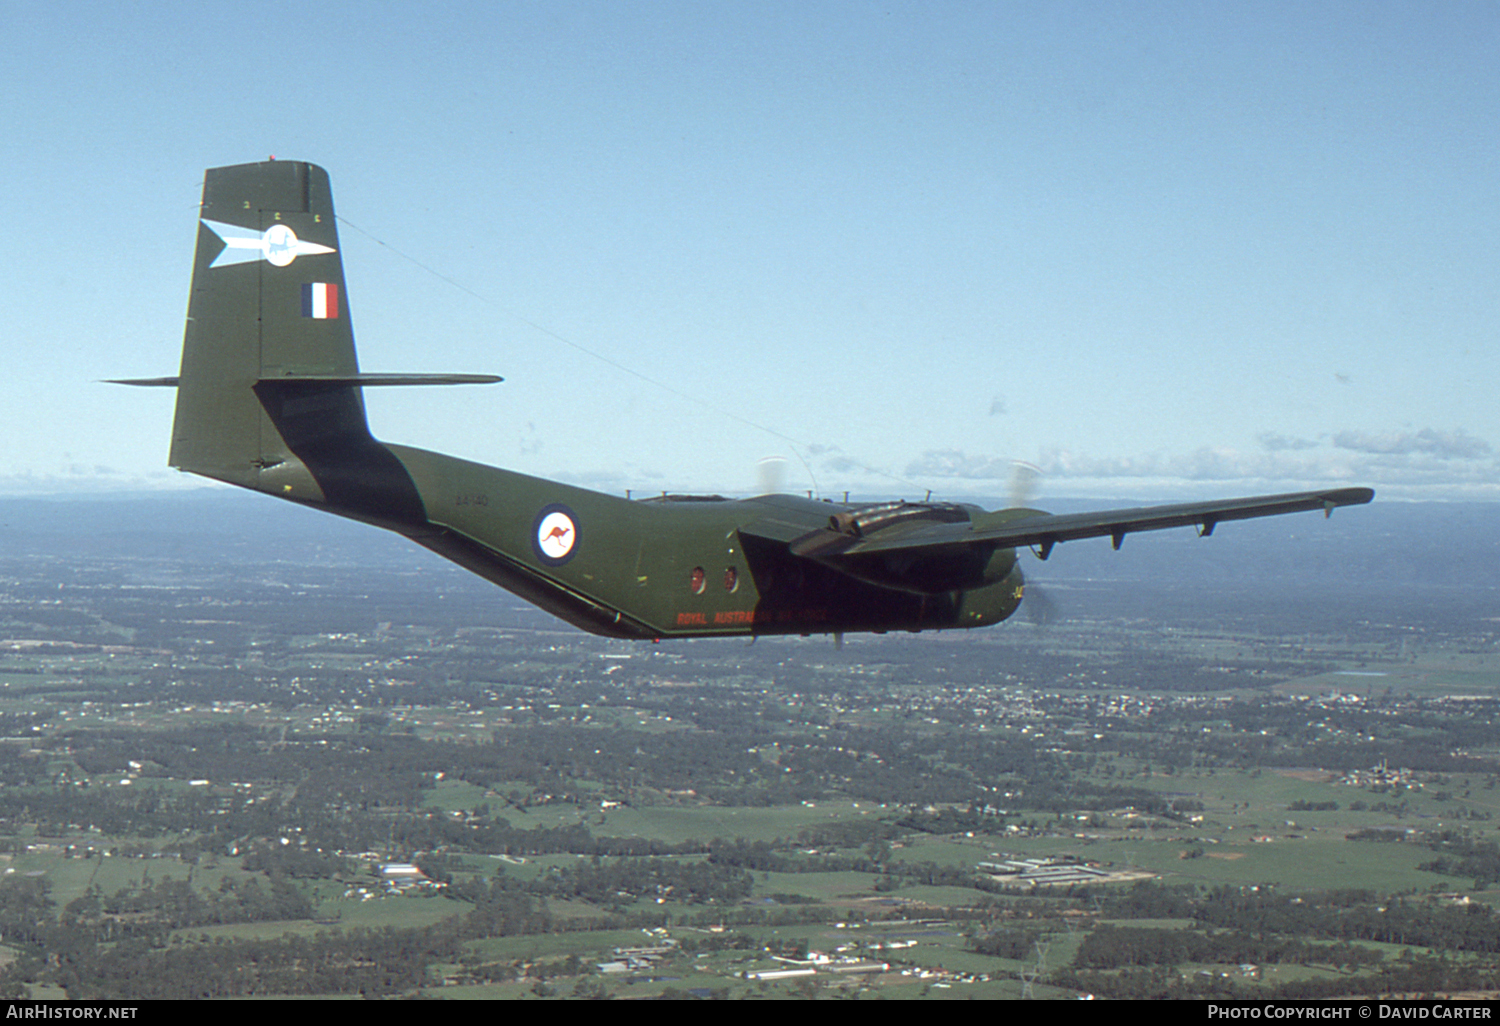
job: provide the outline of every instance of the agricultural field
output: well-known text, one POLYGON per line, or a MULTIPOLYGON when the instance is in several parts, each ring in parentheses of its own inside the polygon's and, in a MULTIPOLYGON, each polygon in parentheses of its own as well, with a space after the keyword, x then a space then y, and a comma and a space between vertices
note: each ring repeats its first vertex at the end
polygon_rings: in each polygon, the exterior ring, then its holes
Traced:
POLYGON ((1109 587, 1085 572, 1048 581, 1058 603, 1088 605, 1089 615, 977 634, 633 647, 578 635, 469 577, 401 563, 371 565, 346 552, 333 561, 180 563, 149 555, 0 561, 0 996, 16 997, 861 998, 1290 997, 1495 991, 1500 962, 1500 659, 1494 613, 1477 598, 1427 595, 1408 609, 1373 608, 1367 592, 1334 589, 1293 608, 1252 587, 1235 603, 1176 582, 1109 587))

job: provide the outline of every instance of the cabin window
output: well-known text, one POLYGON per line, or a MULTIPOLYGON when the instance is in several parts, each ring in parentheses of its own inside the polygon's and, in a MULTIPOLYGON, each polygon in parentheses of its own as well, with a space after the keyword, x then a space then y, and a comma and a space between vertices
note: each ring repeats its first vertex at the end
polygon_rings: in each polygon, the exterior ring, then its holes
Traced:
POLYGON ((692 568, 689 581, 691 590, 696 594, 703 594, 706 584, 706 574, 704 569, 700 566, 692 568))
POLYGON ((724 573, 724 587, 727 592, 736 592, 738 585, 738 577, 736 568, 731 566, 726 569, 724 573))

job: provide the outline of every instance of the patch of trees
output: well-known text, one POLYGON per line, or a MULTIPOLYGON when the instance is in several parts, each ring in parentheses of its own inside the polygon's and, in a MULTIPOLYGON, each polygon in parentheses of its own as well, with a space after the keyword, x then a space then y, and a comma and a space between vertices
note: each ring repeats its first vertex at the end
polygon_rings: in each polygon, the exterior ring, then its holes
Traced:
POLYGON ((741 868, 708 861, 646 858, 604 860, 596 858, 590 862, 564 867, 527 884, 528 892, 547 896, 583 900, 600 906, 621 908, 639 898, 666 898, 674 902, 731 904, 749 898, 753 883, 751 873, 741 868))
POLYGON ((1104 913, 1111 918, 1177 918, 1193 920, 1204 926, 1244 932, 1258 936, 1300 937, 1334 941, 1369 941, 1480 953, 1500 953, 1500 915, 1486 905, 1457 906, 1392 898, 1383 899, 1366 890, 1340 890, 1286 895, 1269 888, 1219 886, 1203 894, 1191 887, 1175 888, 1151 882, 1105 900, 1104 913))
POLYGON ((1155 966, 1108 971, 1067 968, 1054 974, 1049 983, 1110 998, 1141 1000, 1225 998, 1245 1000, 1320 1000, 1338 998, 1413 995, 1432 996, 1467 991, 1491 991, 1500 986, 1500 968, 1491 962, 1423 956, 1382 963, 1377 971, 1320 979, 1309 979, 1269 986, 1262 983, 1253 985, 1218 975, 1184 977, 1174 968, 1155 966))
POLYGON ((350 860, 332 852, 325 852, 290 844, 286 845, 261 843, 254 846, 243 860, 243 869, 252 872, 264 872, 273 879, 284 876, 299 879, 315 879, 330 878, 351 872, 353 868, 350 860))
POLYGON ((1465 832, 1454 830, 1444 830, 1428 836, 1427 846, 1440 853, 1438 858, 1419 865, 1419 869, 1450 875, 1474 878, 1476 886, 1487 886, 1500 880, 1500 846, 1494 842, 1475 838, 1465 832))
POLYGON ((1299 939, 1258 936, 1239 930, 1213 931, 1130 927, 1104 924, 1092 931, 1082 942, 1074 959, 1075 967, 1090 969, 1115 969, 1128 966, 1176 965, 1187 962, 1236 964, 1271 962, 1304 964, 1317 963, 1348 967, 1377 963, 1384 957, 1377 951, 1344 943, 1332 945, 1317 945, 1299 939))
POLYGON ((0 880, 0 936, 4 937, 7 943, 27 945, 38 945, 44 942, 46 925, 53 917, 54 903, 52 899, 50 882, 44 877, 7 876, 0 880))
POLYGON ((342 994, 382 997, 408 993, 434 982, 428 968, 436 959, 455 960, 459 954, 457 932, 441 925, 427 930, 364 929, 327 933, 308 938, 287 935, 278 940, 220 940, 213 943, 155 946, 145 941, 127 941, 81 953, 56 969, 51 981, 65 989, 71 1000, 132 999, 194 999, 282 995, 342 994))
POLYGON ((1036 944, 1046 933, 1042 929, 1017 927, 1002 927, 989 933, 971 939, 969 945, 970 950, 994 957, 1016 960, 1026 960, 1034 957, 1036 944))
POLYGON ((70 921, 97 927, 100 941, 136 935, 140 923, 149 924, 152 934, 159 928, 171 929, 272 920, 310 919, 314 909, 302 891, 283 877, 272 877, 266 884, 255 878, 240 880, 226 876, 217 891, 193 887, 190 883, 166 877, 143 886, 125 888, 110 897, 90 893, 68 904, 64 918, 70 921))

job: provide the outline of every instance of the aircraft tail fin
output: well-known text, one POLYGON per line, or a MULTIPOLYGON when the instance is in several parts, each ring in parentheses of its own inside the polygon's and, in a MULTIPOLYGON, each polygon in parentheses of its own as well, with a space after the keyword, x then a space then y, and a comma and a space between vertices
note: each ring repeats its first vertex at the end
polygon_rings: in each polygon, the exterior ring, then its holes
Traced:
POLYGON ((300 161, 269 162, 208 169, 205 178, 169 462, 174 467, 245 487, 265 489, 267 473, 299 461, 294 449, 307 432, 309 418, 320 422, 319 435, 369 436, 359 389, 341 385, 299 387, 298 403, 261 382, 313 375, 348 378, 358 374, 329 179, 324 169, 300 161), (277 424, 261 393, 269 392, 292 422, 277 424))
POLYGON ((179 469, 390 526, 425 522, 422 503, 402 463, 368 432, 362 389, 371 385, 491 383, 502 379, 491 375, 441 374, 363 374, 358 369, 329 177, 321 167, 305 162, 273 161, 209 169, 206 173, 180 373, 174 378, 128 379, 122 384, 175 386, 178 391, 169 464, 179 469))

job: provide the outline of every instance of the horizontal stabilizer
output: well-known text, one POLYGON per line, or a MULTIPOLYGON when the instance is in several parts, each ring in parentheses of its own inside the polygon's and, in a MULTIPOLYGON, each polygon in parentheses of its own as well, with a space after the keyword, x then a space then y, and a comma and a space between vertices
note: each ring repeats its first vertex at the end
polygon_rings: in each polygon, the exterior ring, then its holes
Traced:
MULTIPOLYGON (((339 385, 380 386, 447 385, 458 384, 489 384, 504 381, 501 376, 478 374, 439 374, 359 373, 351 375, 294 374, 260 379, 267 382, 286 383, 304 382, 339 385)), ((134 379, 108 379, 104 382, 143 387, 178 387, 179 377, 165 377, 134 379)))
POLYGON ((503 381, 502 377, 494 375, 447 373, 418 373, 412 374, 390 373, 359 373, 351 375, 294 374, 263 378, 260 381, 277 383, 314 382, 324 384, 370 386, 446 385, 463 384, 489 384, 503 381))

